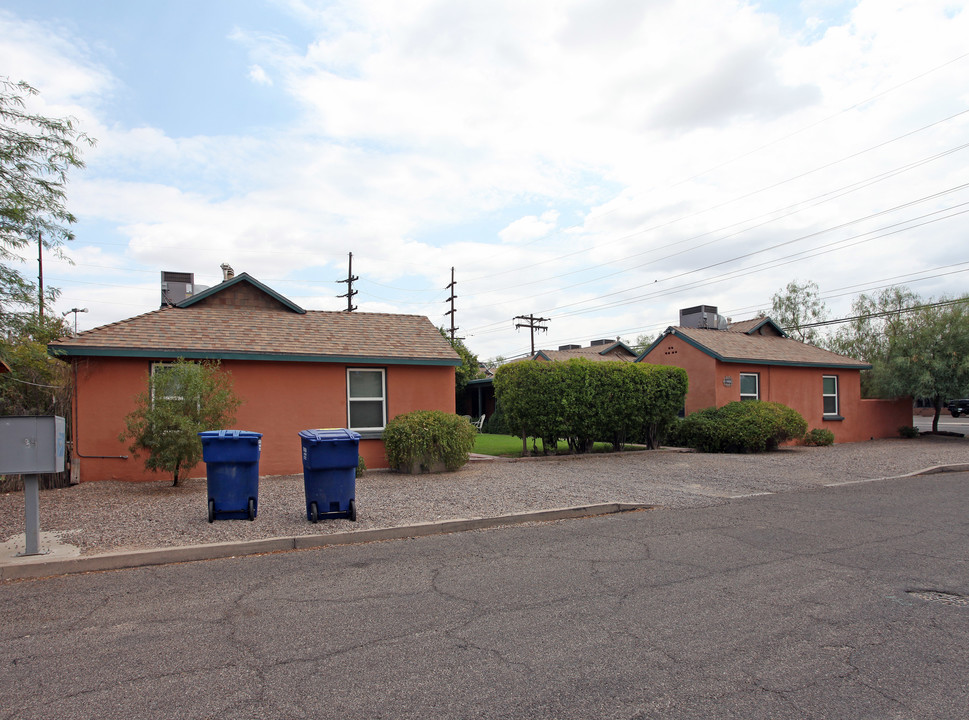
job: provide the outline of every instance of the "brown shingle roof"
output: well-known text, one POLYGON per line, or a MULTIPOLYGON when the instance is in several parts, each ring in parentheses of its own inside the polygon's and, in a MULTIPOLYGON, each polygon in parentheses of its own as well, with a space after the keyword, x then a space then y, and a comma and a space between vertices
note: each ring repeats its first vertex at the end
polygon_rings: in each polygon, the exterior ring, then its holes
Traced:
POLYGON ((671 327, 666 331, 681 337, 691 344, 721 360, 729 362, 752 362, 760 364, 801 365, 866 369, 871 368, 869 364, 816 347, 787 337, 752 335, 739 332, 678 327, 671 327))
POLYGON ((426 317, 414 315, 312 311, 297 313, 283 308, 224 306, 200 303, 190 307, 169 307, 80 333, 77 337, 60 339, 48 345, 52 354, 77 356, 96 355, 171 357, 253 358, 278 360, 297 359, 316 361, 339 360, 404 362, 427 361, 431 364, 460 364, 460 360, 448 342, 426 317))

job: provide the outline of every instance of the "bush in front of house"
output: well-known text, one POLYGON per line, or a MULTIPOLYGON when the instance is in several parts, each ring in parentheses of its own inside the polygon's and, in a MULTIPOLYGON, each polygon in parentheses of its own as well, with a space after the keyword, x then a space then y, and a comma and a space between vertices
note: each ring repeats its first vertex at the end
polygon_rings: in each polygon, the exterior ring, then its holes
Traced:
POLYGON ((677 443, 705 452, 730 452, 734 453, 759 452, 776 449, 781 443, 804 436, 808 426, 803 417, 796 411, 780 403, 761 401, 739 401, 730 403, 719 408, 708 408, 692 413, 679 424, 676 435, 677 443))
POLYGON ((496 398, 510 433, 523 437, 541 438, 546 451, 556 447, 558 439, 565 439, 572 452, 589 452, 595 441, 610 442, 617 451, 627 442, 644 443, 651 448, 656 447, 682 407, 687 389, 687 375, 683 369, 642 363, 594 362, 584 359, 573 359, 566 362, 527 361, 505 364, 497 369, 494 380, 496 398))
POLYGON ((833 432, 824 428, 814 428, 804 435, 803 444, 807 446, 829 446, 833 444, 835 439, 833 432))
POLYGON ((463 417, 439 411, 419 410, 398 416, 387 424, 383 436, 389 465, 394 468, 406 470, 415 469, 426 471, 441 463, 449 471, 456 470, 465 464, 474 445, 477 429, 463 417))

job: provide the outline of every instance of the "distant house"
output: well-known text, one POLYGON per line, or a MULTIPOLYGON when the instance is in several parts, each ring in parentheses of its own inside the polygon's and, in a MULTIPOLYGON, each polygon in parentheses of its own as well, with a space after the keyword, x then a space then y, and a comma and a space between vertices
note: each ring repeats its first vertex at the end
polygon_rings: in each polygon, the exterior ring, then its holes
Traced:
POLYGON ((575 358, 583 358, 594 361, 608 361, 635 362, 638 354, 621 341, 605 339, 592 341, 588 347, 574 344, 561 346, 556 350, 538 350, 530 359, 541 361, 565 361, 575 358))
POLYGON ((790 338, 770 318, 762 317, 729 325, 713 306, 699 306, 681 311, 679 325, 670 327, 638 358, 639 362, 681 367, 688 372, 689 386, 684 409, 686 414, 708 407, 719 407, 733 401, 755 399, 780 402, 799 411, 811 428, 825 428, 832 431, 837 442, 850 442, 885 437, 898 437, 898 427, 912 424, 912 398, 892 400, 866 400, 861 398, 860 373, 871 365, 790 338))
MULTIPOLYGON (((260 475, 302 473, 299 430, 346 426, 361 433, 360 452, 369 468, 387 467, 381 433, 389 419, 418 408, 454 412, 455 367, 462 361, 430 321, 423 316, 345 312, 307 311, 243 272, 201 292, 174 294, 163 276, 163 297, 173 303, 154 311, 49 343, 48 353, 71 364, 74 380, 73 397, 74 461, 80 464, 80 480, 147 480, 159 477, 144 470, 142 459, 131 456, 119 438, 125 416, 134 409, 136 396, 145 390, 149 372, 179 358, 219 360, 232 377, 235 392, 242 401, 235 428, 263 432, 260 475)), ((193 473, 205 473, 201 465, 193 473)))

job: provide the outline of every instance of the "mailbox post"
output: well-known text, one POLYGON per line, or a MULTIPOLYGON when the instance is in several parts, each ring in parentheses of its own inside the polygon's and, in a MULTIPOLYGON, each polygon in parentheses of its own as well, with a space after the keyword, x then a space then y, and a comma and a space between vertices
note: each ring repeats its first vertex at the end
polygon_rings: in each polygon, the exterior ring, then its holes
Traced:
POLYGON ((24 476, 25 501, 25 549, 24 556, 43 554, 39 548, 39 474, 63 472, 65 462, 65 419, 58 416, 2 416, 0 420, 0 474, 20 474, 24 476))

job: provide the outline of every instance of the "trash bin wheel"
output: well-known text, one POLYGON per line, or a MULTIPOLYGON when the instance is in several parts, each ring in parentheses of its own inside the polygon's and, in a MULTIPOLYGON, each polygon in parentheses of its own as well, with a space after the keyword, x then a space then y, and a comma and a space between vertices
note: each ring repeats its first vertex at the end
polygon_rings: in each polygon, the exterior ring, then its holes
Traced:
POLYGON ((316 524, 319 520, 319 515, 317 503, 315 501, 310 504, 310 519, 312 523, 316 524))
POLYGON ((256 515, 255 505, 255 501, 253 498, 249 498, 248 503, 248 518, 251 522, 255 519, 256 515))
POLYGON ((215 510, 214 499, 210 498, 208 501, 208 522, 213 523, 215 516, 215 510))
POLYGON ((357 518, 355 499, 351 499, 349 502, 349 520, 355 522, 356 522, 357 518))

